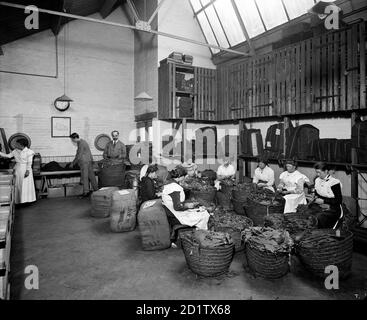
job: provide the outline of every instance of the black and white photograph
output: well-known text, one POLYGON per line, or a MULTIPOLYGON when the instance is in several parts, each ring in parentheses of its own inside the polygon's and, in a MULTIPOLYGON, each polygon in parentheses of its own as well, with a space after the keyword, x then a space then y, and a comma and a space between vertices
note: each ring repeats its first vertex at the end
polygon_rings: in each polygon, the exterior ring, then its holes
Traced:
MULTIPOLYGON (((274 309, 280 301, 352 301, 356 304, 367 299, 367 0, 10 0, 0 1, 0 299, 7 303, 20 300, 119 301, 128 318, 232 318, 253 305, 259 313, 262 308, 255 301, 273 301, 274 309)), ((329 310, 334 311, 343 307, 336 305, 329 310)))

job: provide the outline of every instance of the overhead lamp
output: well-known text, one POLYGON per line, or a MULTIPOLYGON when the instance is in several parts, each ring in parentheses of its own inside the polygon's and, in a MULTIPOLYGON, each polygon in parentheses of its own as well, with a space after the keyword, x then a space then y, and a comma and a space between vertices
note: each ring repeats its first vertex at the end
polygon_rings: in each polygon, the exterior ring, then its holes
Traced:
POLYGON ((134 100, 139 101, 150 101, 154 99, 148 94, 144 91, 140 93, 134 98, 134 100))

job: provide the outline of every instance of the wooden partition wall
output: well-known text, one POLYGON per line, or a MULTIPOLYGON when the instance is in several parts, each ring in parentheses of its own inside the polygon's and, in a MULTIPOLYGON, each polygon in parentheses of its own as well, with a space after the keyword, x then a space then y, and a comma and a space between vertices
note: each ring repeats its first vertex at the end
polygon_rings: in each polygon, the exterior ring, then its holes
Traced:
POLYGON ((340 30, 315 37, 261 56, 256 56, 240 63, 219 65, 217 71, 218 101, 217 105, 216 120, 220 121, 225 120, 278 116, 364 109, 366 108, 366 22, 361 22, 340 30))

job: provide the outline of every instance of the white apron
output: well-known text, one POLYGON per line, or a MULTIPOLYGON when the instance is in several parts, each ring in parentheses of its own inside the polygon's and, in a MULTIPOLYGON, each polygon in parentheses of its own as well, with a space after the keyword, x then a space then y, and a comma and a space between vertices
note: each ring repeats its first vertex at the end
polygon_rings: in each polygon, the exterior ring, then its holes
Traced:
MULTIPOLYGON (((298 184, 302 184, 309 181, 309 179, 298 171, 291 173, 285 171, 280 175, 280 179, 284 186, 287 191, 296 191, 298 184)), ((284 195, 285 203, 284 213, 289 213, 296 212, 298 205, 307 204, 306 198, 303 189, 301 193, 284 195)))
POLYGON ((171 196, 169 195, 173 192, 180 192, 180 200, 181 202, 185 201, 185 195, 184 190, 181 186, 174 182, 164 186, 162 194, 162 202, 175 216, 181 224, 186 225, 191 227, 195 226, 199 229, 206 230, 208 229, 208 222, 210 215, 207 210, 203 209, 191 209, 183 211, 178 211, 174 210, 173 202, 171 196))
POLYGON ((22 150, 15 149, 8 157, 14 157, 16 162, 15 169, 15 204, 23 203, 32 202, 36 201, 36 197, 35 188, 32 169, 32 164, 34 152, 26 147, 22 150), (26 170, 30 171, 28 177, 24 177, 26 170))
POLYGON ((15 204, 23 203, 32 202, 36 201, 36 198, 34 182, 32 170, 29 171, 28 177, 24 178, 24 175, 27 169, 26 164, 21 163, 17 163, 15 167, 15 204))

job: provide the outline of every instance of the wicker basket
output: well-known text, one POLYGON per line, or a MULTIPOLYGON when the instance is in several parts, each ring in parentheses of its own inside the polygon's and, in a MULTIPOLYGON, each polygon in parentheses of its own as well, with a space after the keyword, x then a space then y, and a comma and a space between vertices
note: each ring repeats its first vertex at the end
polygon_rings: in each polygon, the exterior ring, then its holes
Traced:
POLYGON ((188 267, 196 274, 206 277, 211 277, 220 275, 225 273, 228 271, 234 255, 234 244, 226 245, 220 247, 210 248, 200 248, 198 243, 193 243, 189 238, 185 237, 185 232, 181 237, 181 243, 182 247, 188 267))
POLYGON ((248 198, 245 204, 244 205, 245 212, 248 217, 254 222, 254 226, 263 226, 264 224, 264 219, 266 215, 276 213, 283 213, 284 209, 284 202, 277 204, 267 206, 260 203, 256 202, 251 199, 248 198))
POLYGON ((310 230, 299 242, 296 247, 296 252, 299 257, 301 262, 305 267, 309 271, 316 276, 322 278, 326 276, 325 269, 328 266, 333 265, 338 267, 340 280, 346 277, 350 274, 352 265, 353 245, 353 233, 349 231, 342 231, 340 239, 330 237, 331 235, 335 235, 335 230, 327 229, 310 230))
POLYGON ((270 252, 260 250, 255 246, 251 245, 251 243, 247 241, 245 248, 245 253, 248 266, 251 270, 256 275, 269 279, 275 279, 280 278, 287 274, 289 270, 289 254, 284 252, 275 254, 270 252))
POLYGON ((206 191, 191 190, 190 194, 190 198, 193 198, 201 204, 199 205, 206 205, 215 202, 216 194, 216 190, 214 189, 206 191))
MULTIPOLYGON (((230 227, 226 227, 222 226, 224 227, 219 227, 215 228, 215 231, 221 232, 225 232, 231 235, 233 242, 235 246, 235 252, 239 252, 244 250, 245 246, 245 245, 242 238, 241 233, 244 230, 234 230, 234 229, 230 227)), ((248 227, 252 227, 254 225, 253 224, 252 220, 246 217, 243 217, 248 225, 248 227)))
POLYGON ((233 206, 232 205, 231 198, 226 194, 220 191, 219 191, 217 192, 216 193, 216 199, 217 205, 223 207, 223 208, 228 210, 232 210, 233 206))
POLYGON ((234 211, 239 215, 245 215, 244 205, 246 201, 238 200, 233 198, 232 201, 234 211))
POLYGON ((316 217, 312 215, 308 214, 300 213, 287 213, 289 214, 285 214, 285 220, 289 222, 290 223, 286 223, 286 229, 292 237, 296 235, 297 233, 302 232, 306 230, 309 230, 316 229, 318 225, 318 221, 316 217), (297 225, 297 220, 307 220, 309 219, 311 221, 310 226, 309 226, 305 228, 302 227, 297 225))
POLYGON ((245 190, 241 190, 233 189, 232 192, 232 198, 237 200, 238 201, 245 202, 247 200, 249 193, 245 190))
POLYGON ((297 234, 306 230, 311 230, 317 228, 318 222, 316 217, 312 215, 304 213, 294 213, 282 214, 273 214, 269 215, 264 218, 264 227, 270 227, 274 229, 284 229, 288 231, 292 238, 297 235, 297 234), (310 219, 310 225, 304 227, 297 224, 297 221, 310 219))

